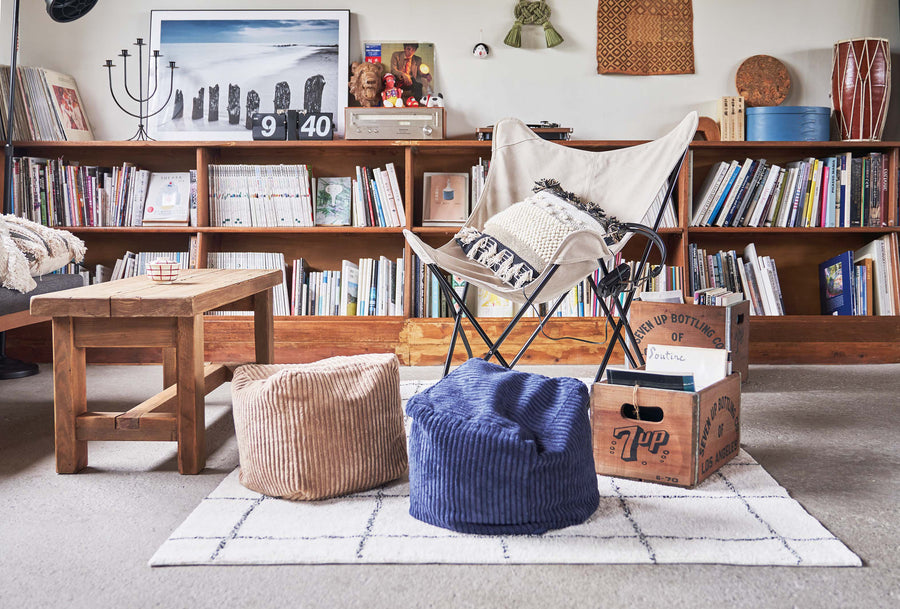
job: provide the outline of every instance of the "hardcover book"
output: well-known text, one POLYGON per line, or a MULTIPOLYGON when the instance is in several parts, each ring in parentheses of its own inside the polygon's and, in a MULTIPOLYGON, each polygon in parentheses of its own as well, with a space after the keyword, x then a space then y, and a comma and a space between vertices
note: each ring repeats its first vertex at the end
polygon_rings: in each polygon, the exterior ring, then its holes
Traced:
POLYGON ((170 225, 188 225, 190 210, 190 172, 154 172, 150 174, 143 214, 143 222, 170 225))
POLYGON ((316 201, 315 224, 319 226, 349 226, 351 222, 351 191, 352 181, 350 177, 318 177, 316 185, 316 201))
POLYGON ((820 301, 822 314, 833 315, 855 315, 854 304, 853 276, 854 271, 853 252, 847 251, 819 264, 820 301))

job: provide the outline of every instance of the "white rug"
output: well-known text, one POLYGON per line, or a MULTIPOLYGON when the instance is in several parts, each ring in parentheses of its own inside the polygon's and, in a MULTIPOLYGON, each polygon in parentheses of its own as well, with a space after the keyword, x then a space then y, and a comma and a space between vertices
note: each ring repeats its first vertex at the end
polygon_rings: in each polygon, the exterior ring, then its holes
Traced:
MULTIPOLYGON (((150 566, 213 565, 414 563, 471 563, 496 564, 553 563, 711 563, 745 565, 823 566, 861 566, 860 559, 810 515, 744 451, 694 490, 599 476, 600 507, 586 523, 534 536, 485 536, 460 534, 420 522, 409 516, 409 488, 406 480, 343 498, 314 502, 292 502, 264 496, 240 486, 237 468, 188 516, 150 560, 150 566)), ((405 382, 401 384, 404 400, 431 383, 405 382)))

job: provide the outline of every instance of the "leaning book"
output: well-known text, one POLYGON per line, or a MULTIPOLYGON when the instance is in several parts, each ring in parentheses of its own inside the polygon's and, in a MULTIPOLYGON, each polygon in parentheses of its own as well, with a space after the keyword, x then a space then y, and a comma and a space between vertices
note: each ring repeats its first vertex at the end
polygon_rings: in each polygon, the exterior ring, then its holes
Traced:
POLYGON ((67 141, 85 141, 94 139, 90 124, 74 78, 71 76, 46 69, 41 69, 41 71, 46 88, 47 95, 67 141))
POLYGON ((173 225, 189 225, 191 189, 190 172, 152 172, 150 176, 144 208, 143 223, 148 224, 173 225))
POLYGON ((318 177, 316 184, 316 199, 315 222, 316 226, 349 226, 351 222, 351 195, 352 181, 350 177, 318 177))

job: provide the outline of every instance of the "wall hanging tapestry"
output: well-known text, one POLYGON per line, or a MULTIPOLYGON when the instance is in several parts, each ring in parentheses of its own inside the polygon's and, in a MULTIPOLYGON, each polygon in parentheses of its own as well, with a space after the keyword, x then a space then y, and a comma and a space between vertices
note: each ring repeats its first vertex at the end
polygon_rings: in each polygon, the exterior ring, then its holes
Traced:
POLYGON ((598 8, 598 37, 597 46, 598 74, 617 73, 635 75, 694 74, 694 61, 692 27, 693 16, 691 0, 600 0, 598 8))

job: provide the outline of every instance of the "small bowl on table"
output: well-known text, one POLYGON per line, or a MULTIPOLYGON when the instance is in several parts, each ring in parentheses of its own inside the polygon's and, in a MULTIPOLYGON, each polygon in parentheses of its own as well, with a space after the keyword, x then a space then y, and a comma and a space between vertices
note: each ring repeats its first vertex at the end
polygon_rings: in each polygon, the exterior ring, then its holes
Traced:
POLYGON ((169 284, 174 282, 178 277, 180 266, 178 262, 173 260, 160 258, 152 261, 147 264, 147 274, 154 283, 163 284, 169 284))

